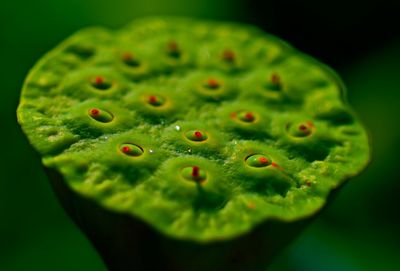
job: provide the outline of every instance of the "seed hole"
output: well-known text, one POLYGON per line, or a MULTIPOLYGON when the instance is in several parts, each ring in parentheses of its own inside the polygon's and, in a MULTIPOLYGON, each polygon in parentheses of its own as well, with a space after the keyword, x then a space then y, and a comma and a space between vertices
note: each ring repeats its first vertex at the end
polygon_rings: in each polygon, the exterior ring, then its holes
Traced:
POLYGON ((201 131, 197 130, 192 130, 185 133, 186 138, 187 138, 192 141, 197 141, 199 142, 207 140, 208 137, 207 134, 201 131))
POLYGON ((181 51, 177 42, 175 41, 171 41, 167 43, 166 48, 167 54, 171 57, 175 58, 179 58, 181 55, 181 51))
POLYGON ((132 53, 126 52, 121 57, 123 62, 128 66, 132 67, 136 67, 140 66, 140 62, 137 59, 132 53))
POLYGON ((267 90, 278 91, 282 90, 282 82, 281 78, 277 73, 273 73, 270 77, 270 78, 267 82, 265 86, 265 87, 267 90))
POLYGON ((247 157, 246 157, 245 161, 248 166, 253 167, 265 167, 271 165, 272 161, 269 157, 263 154, 254 154, 247 157))
POLYGON ((143 148, 135 144, 129 143, 125 143, 120 145, 120 151, 125 154, 129 156, 133 156, 136 157, 141 155, 144 153, 143 148))
POLYGON ((237 113, 237 117, 240 121, 248 123, 251 123, 255 121, 256 117, 254 113, 249 111, 241 111, 237 113))
POLYGON ((188 180, 198 182, 196 183, 201 183, 205 181, 207 177, 207 175, 206 171, 205 171, 198 166, 189 166, 191 167, 187 167, 183 168, 181 173, 184 178, 188 180))
POLYGON ((209 78, 209 79, 205 81, 204 86, 206 88, 211 90, 215 90, 219 88, 220 88, 220 82, 214 78, 209 78))
POLYGON ((91 108, 93 109, 89 109, 88 113, 90 117, 97 121, 104 123, 107 123, 112 121, 114 117, 110 112, 97 108, 91 108))
POLYGON ((93 87, 99 90, 106 90, 110 88, 111 88, 112 84, 111 81, 110 81, 102 76, 97 76, 92 79, 91 83, 93 87))
POLYGON ((147 100, 148 104, 152 105, 150 106, 158 107, 163 105, 164 103, 165 105, 165 98, 162 97, 158 95, 150 95, 147 100))
POLYGON ((235 61, 236 57, 235 52, 229 49, 225 49, 222 53, 222 58, 225 62, 229 63, 233 63, 235 61))
POLYGON ((308 136, 312 134, 315 128, 314 123, 310 121, 300 122, 302 123, 289 124, 287 125, 287 129, 289 134, 294 137, 304 137, 308 136))

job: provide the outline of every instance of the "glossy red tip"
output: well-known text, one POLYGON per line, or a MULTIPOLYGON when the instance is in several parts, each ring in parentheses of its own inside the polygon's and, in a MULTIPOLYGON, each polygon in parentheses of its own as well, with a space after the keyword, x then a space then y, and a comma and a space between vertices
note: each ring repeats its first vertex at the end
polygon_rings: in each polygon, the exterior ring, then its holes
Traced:
POLYGON ((177 42, 173 41, 170 41, 167 45, 169 51, 174 51, 174 52, 179 50, 179 48, 177 42))
POLYGON ((199 177, 199 173, 200 169, 198 166, 193 166, 192 169, 192 176, 195 177, 199 177))
POLYGON ((123 146, 125 147, 122 147, 121 151, 122 149, 122 152, 126 153, 129 153, 131 150, 131 148, 127 146, 123 146))
POLYGON ((104 78, 100 76, 97 76, 95 79, 95 84, 100 85, 104 83, 104 78))
POLYGON ((208 79, 207 83, 209 87, 213 88, 217 88, 219 85, 218 81, 215 79, 211 78, 209 79, 208 79))
POLYGON ((300 126, 299 124, 299 130, 303 131, 303 132, 307 131, 307 127, 305 125, 301 124, 300 126))
POLYGON ((277 85, 280 84, 280 76, 278 74, 274 73, 273 75, 272 73, 271 80, 272 83, 277 85))
POLYGON ((268 163, 268 159, 264 157, 260 157, 259 160, 259 162, 263 164, 267 164, 268 163))
POLYGON ((235 58, 235 53, 231 50, 225 50, 223 53, 223 59, 230 61, 234 60, 235 58))
POLYGON ((131 53, 127 52, 122 55, 122 59, 125 61, 128 61, 133 59, 133 55, 131 53))
POLYGON ((94 108, 95 109, 91 109, 90 112, 91 115, 98 115, 100 112, 98 109, 94 108))
POLYGON ((151 96, 149 96, 149 103, 153 104, 156 103, 157 103, 157 97, 153 95, 151 96))
POLYGON ((195 131, 194 135, 196 136, 194 137, 201 138, 203 136, 201 132, 199 131, 195 131))
POLYGON ((245 118, 250 121, 254 120, 254 114, 250 112, 249 112, 245 114, 245 118))

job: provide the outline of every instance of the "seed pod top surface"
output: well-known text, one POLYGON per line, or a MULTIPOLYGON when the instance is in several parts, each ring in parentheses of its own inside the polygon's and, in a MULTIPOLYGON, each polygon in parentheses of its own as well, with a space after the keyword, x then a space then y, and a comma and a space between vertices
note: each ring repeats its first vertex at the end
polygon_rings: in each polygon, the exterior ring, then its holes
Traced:
POLYGON ((73 35, 41 59, 30 72, 24 84, 18 111, 18 120, 30 142, 40 154, 44 165, 59 172, 72 190, 110 210, 127 214, 142 220, 169 237, 202 241, 227 239, 246 233, 257 225, 271 220, 294 221, 313 215, 324 205, 330 192, 363 169, 370 159, 367 133, 345 101, 345 89, 339 78, 331 69, 298 51, 286 43, 251 26, 229 23, 179 18, 147 18, 137 20, 121 30, 113 31, 100 28, 85 29, 73 35))

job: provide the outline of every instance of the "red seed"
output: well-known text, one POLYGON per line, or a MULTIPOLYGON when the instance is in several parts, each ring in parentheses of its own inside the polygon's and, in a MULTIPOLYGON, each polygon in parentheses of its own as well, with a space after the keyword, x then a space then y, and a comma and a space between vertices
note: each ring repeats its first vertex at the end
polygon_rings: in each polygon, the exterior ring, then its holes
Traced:
POLYGON ((157 103, 158 100, 156 96, 152 95, 153 96, 149 96, 149 103, 153 104, 157 103))
POLYGON ((100 85, 104 83, 104 78, 100 76, 97 76, 95 79, 95 84, 100 85))
POLYGON ((91 109, 90 112, 91 115, 98 115, 100 112, 100 110, 95 108, 93 109, 91 109))
POLYGON ((260 157, 259 160, 259 162, 263 164, 267 164, 268 163, 268 159, 265 157, 260 157))
POLYGON ((196 136, 194 137, 201 138, 203 136, 201 132, 199 131, 195 131, 194 135, 196 136))
POLYGON ((173 41, 170 41, 167 45, 168 50, 172 52, 175 52, 179 50, 179 46, 178 46, 177 42, 173 41))
POLYGON ((279 85, 281 81, 280 78, 280 76, 278 74, 274 73, 273 73, 271 77, 271 82, 276 85, 279 85))
POLYGON ((132 54, 128 52, 127 52, 122 55, 122 59, 125 61, 129 61, 134 59, 132 58, 134 58, 132 54))
POLYGON ((254 116, 253 113, 249 112, 245 114, 245 118, 250 121, 253 121, 254 120, 254 116))
POLYGON ((211 78, 209 79, 208 80, 207 85, 211 88, 215 88, 219 87, 219 84, 217 80, 212 78, 211 78))
POLYGON ((235 58, 235 54, 232 50, 226 49, 228 50, 224 50, 222 55, 223 59, 229 61, 233 61, 235 58))
POLYGON ((129 153, 131 150, 131 148, 127 146, 123 146, 125 147, 122 147, 122 152, 127 153, 129 153))
POLYGON ((300 126, 299 124, 299 130, 300 130, 304 132, 308 131, 307 130, 307 127, 305 125, 301 124, 300 126))
POLYGON ((199 177, 199 173, 200 169, 198 166, 193 166, 192 169, 192 176, 195 177, 199 177))

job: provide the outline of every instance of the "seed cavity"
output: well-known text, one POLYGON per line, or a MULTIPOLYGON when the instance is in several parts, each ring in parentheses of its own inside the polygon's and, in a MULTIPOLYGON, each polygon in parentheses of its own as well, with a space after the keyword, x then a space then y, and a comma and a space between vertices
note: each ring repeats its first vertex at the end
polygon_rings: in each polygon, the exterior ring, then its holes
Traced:
POLYGON ((225 62, 229 63, 233 63, 235 61, 236 57, 235 52, 229 49, 225 49, 222 53, 222 58, 225 62))
POLYGON ((67 50, 67 51, 77 55, 78 56, 82 59, 84 60, 89 58, 93 56, 95 52, 94 47, 90 45, 84 44, 73 44, 75 45, 71 45, 67 50))
POLYGON ((273 73, 270 78, 265 87, 266 89, 274 91, 278 91, 282 90, 282 83, 281 78, 277 73, 273 73))
POLYGON ((291 136, 296 137, 306 137, 312 134, 315 127, 312 121, 306 121, 304 122, 297 123, 288 126, 288 132, 291 136))
POLYGON ((165 104, 165 98, 162 97, 158 95, 150 95, 147 100, 148 104, 152 105, 152 106, 156 107, 163 106, 161 105, 165 104))
POLYGON ((219 89, 220 87, 221 86, 219 81, 214 78, 210 78, 204 82, 204 86, 206 89, 213 90, 219 89))
POLYGON ((112 121, 114 117, 110 112, 97 108, 91 108, 93 109, 89 109, 88 113, 90 117, 91 117, 97 121, 104 123, 107 123, 112 121))
POLYGON ((166 50, 168 55, 173 58, 179 58, 181 55, 181 51, 177 42, 172 40, 173 41, 169 41, 166 46, 166 50))
POLYGON ((271 165, 272 161, 269 157, 263 154, 254 154, 247 157, 246 157, 245 161, 248 166, 253 167, 265 167, 271 165))
POLYGON ((188 180, 198 182, 196 183, 201 183, 205 181, 207 177, 207 175, 206 171, 202 169, 198 166, 189 166, 191 167, 186 167, 182 169, 181 173, 184 178, 188 180))
POLYGON ((251 123, 255 121, 256 117, 254 113, 249 111, 241 111, 237 113, 237 117, 240 121, 248 123, 251 123))
POLYGON ((102 76, 95 76, 91 81, 91 85, 95 88, 99 90, 106 90, 110 88, 111 88, 112 84, 111 81, 110 81, 102 76))
POLYGON ((126 52, 124 53, 123 53, 121 58, 123 62, 124 63, 128 66, 132 67, 136 67, 140 66, 140 62, 137 59, 132 53, 126 52))
POLYGON ((186 138, 192 141, 197 141, 199 142, 207 140, 208 138, 207 134, 201 131, 197 130, 193 130, 186 132, 185 135, 186 138))
POLYGON ((143 148, 135 144, 129 143, 125 143, 120 145, 120 151, 125 154, 129 156, 131 156, 135 157, 140 156, 144 153, 143 148))

